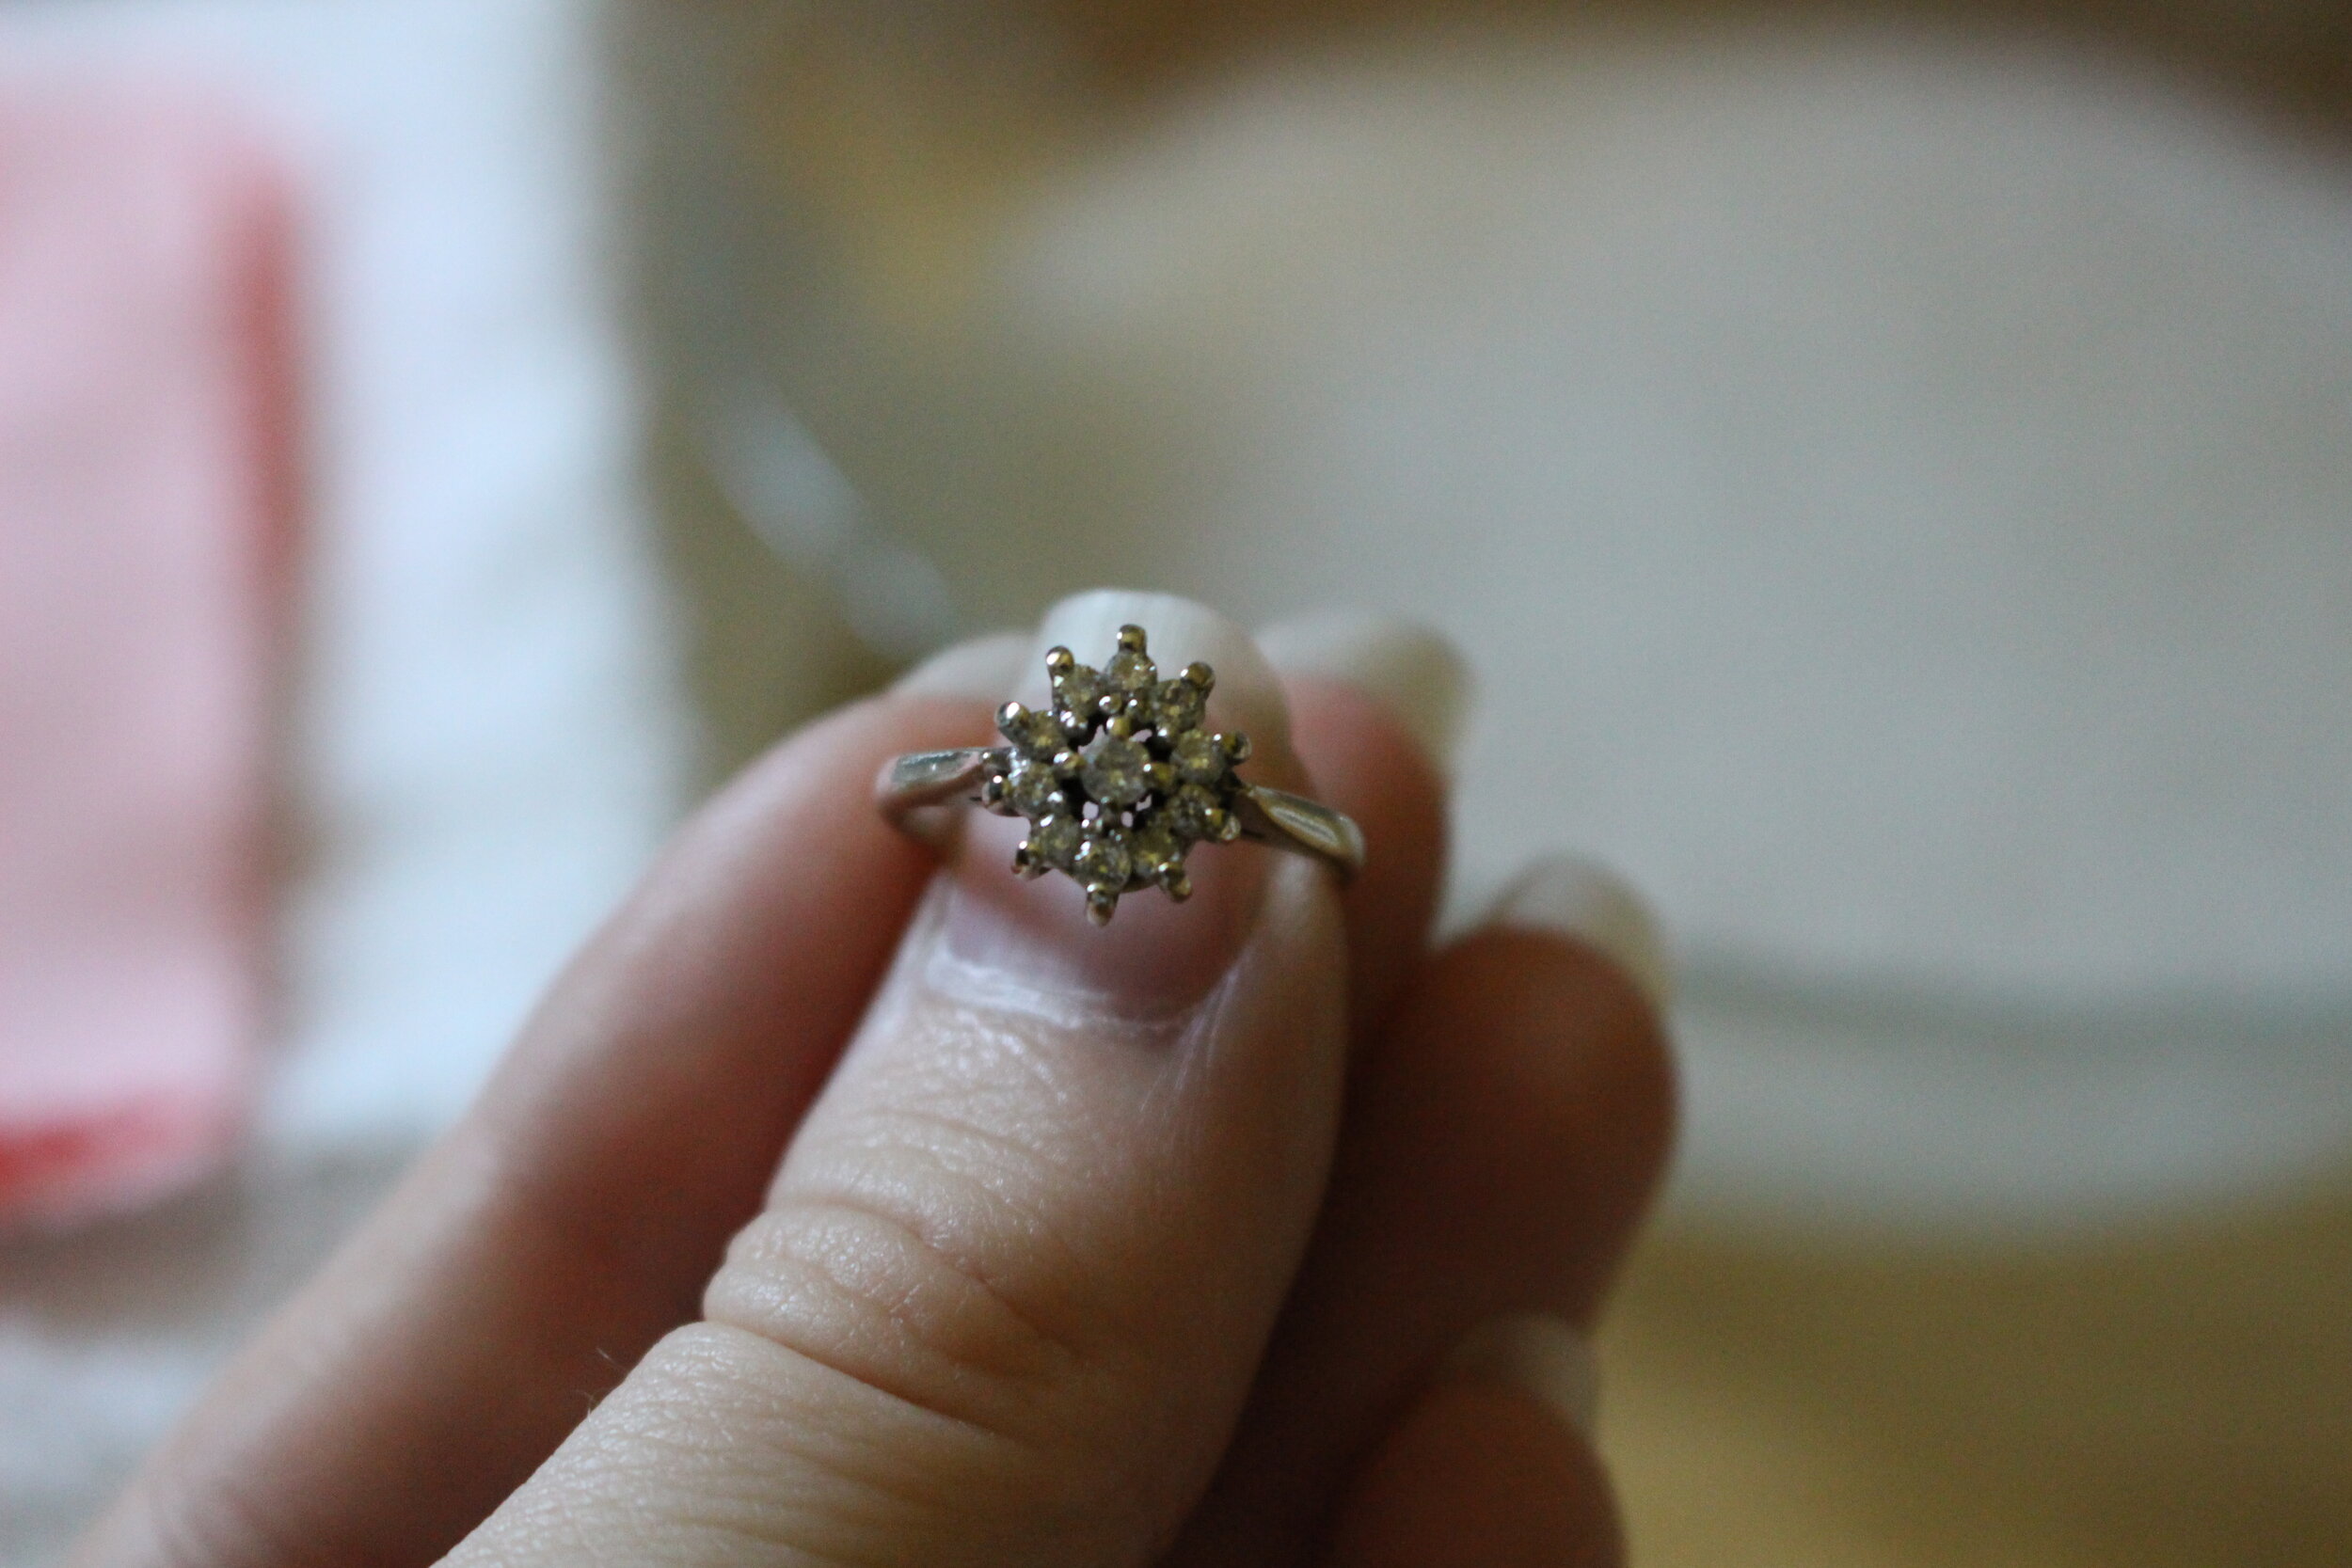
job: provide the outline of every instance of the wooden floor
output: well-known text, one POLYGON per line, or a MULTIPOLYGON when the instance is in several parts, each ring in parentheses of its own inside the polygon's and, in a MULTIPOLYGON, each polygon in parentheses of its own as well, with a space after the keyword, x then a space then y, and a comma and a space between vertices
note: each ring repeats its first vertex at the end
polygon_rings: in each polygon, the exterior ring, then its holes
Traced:
POLYGON ((1637 1568, 2147 1568, 2352 1564, 2352 1181, 2329 1196, 2148 1233, 1967 1257, 1860 1245, 1830 1250, 1669 1226, 1635 1261, 1604 1339, 1603 1442, 1622 1484, 1637 1568))

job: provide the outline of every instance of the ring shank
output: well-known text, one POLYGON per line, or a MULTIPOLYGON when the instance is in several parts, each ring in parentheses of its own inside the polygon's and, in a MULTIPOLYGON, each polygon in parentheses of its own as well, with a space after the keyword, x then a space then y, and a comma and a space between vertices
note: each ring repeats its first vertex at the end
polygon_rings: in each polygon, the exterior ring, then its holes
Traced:
POLYGON ((1321 859, 1349 879, 1362 868, 1366 846, 1359 827, 1347 816, 1311 799, 1266 786, 1245 785, 1235 803, 1243 837, 1276 847, 1321 859))
MULTIPOLYGON (((1265 786, 1244 784, 1233 802, 1244 838, 1325 862, 1346 880, 1362 867, 1366 849, 1360 828, 1343 814, 1307 798, 1265 786)), ((962 748, 899 754, 886 765, 876 784, 876 804, 888 820, 903 826, 910 814, 924 808, 977 800, 982 780, 1009 765, 1009 748, 962 748)))
POLYGON ((965 796, 977 801, 980 784, 993 768, 1002 768, 1009 759, 1009 749, 962 748, 901 753, 887 764, 876 784, 876 804, 894 824, 902 821, 907 813, 923 807, 947 803, 965 796))

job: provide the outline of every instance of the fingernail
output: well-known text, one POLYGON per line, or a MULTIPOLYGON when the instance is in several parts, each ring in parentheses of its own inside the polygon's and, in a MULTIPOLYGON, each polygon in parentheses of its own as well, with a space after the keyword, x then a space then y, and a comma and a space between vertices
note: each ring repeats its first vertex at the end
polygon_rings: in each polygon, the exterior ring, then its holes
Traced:
POLYGON ((1627 881, 1602 865, 1578 856, 1559 854, 1535 862, 1505 890, 1486 922, 1488 926, 1558 933, 1595 948, 1615 962, 1661 1013, 1672 1004, 1672 969, 1659 924, 1644 899, 1627 881))
MULTIPOLYGON (((974 817, 959 851, 938 948, 943 982, 1009 999, 1026 994, 1041 1006, 1058 1010, 1077 1001, 1098 1011, 1158 1014, 1198 1001, 1229 968, 1256 922, 1266 878, 1266 850, 1248 845, 1203 843, 1193 846, 1184 864, 1192 894, 1180 905, 1155 886, 1124 894, 1105 925, 1089 921, 1086 888, 1057 870, 1025 881, 1009 869, 1030 825, 1024 820, 981 815, 974 817)), ((1068 647, 1079 662, 1100 669, 1118 652, 1120 628, 1138 625, 1147 634, 1149 655, 1165 679, 1199 661, 1216 673, 1207 720, 1216 729, 1248 734, 1253 759, 1245 778, 1280 762, 1288 747, 1288 713, 1273 670, 1247 632, 1201 604, 1169 595, 1099 590, 1064 600, 1046 613, 1011 691, 1033 709, 1047 703, 1044 655, 1055 646, 1068 647)))
POLYGON ((1528 1313, 1496 1317, 1472 1329, 1441 1361, 1434 1373, 1439 1379, 1506 1386, 1530 1395, 1577 1431, 1589 1437, 1594 1434, 1598 1401, 1598 1366, 1588 1338, 1565 1322, 1550 1315, 1528 1313))
POLYGON ((902 674, 889 688, 893 694, 956 699, 972 699, 1002 703, 1019 685, 1033 638, 1028 633, 1009 632, 985 635, 960 641, 936 652, 902 674))
POLYGON ((1402 620, 1360 611, 1326 611, 1279 621, 1263 628, 1258 641, 1275 668, 1286 674, 1311 674, 1349 684, 1375 698, 1407 731, 1440 770, 1449 769, 1458 748, 1470 705, 1471 685, 1467 664, 1452 641, 1435 630, 1402 620))

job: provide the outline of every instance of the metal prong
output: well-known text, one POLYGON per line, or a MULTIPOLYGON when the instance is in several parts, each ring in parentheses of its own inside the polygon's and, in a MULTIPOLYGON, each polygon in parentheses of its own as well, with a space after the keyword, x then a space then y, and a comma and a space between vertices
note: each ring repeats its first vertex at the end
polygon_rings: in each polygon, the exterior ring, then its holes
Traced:
POLYGON ((1147 651, 1147 635, 1143 627, 1131 624, 1122 626, 1118 633, 1117 643, 1121 650, 1142 653, 1147 651))

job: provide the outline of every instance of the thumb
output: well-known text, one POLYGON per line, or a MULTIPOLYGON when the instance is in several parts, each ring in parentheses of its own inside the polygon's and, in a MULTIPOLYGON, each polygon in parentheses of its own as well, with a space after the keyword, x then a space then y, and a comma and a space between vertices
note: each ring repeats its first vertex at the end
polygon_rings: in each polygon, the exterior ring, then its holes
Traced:
MULTIPOLYGON (((706 1320, 672 1333, 455 1555, 454 1561, 1101 1563, 1143 1561, 1168 1540, 1212 1474, 1305 1243, 1328 1165, 1344 1054, 1344 958, 1337 899, 1319 866, 1248 847, 1208 847, 1193 856, 1194 899, 1131 898, 1098 930, 1068 880, 1009 878, 1005 824, 977 816, 950 870, 936 883, 854 1042, 793 1141, 762 1214, 737 1238, 705 1298, 706 1320)), ((1243 632, 1184 600, 1092 594, 1057 608, 1040 639, 1102 659, 1122 621, 1145 625, 1164 668, 1204 659, 1218 671, 1215 721, 1253 733, 1255 778, 1286 784, 1287 726, 1275 679, 1243 632)))

